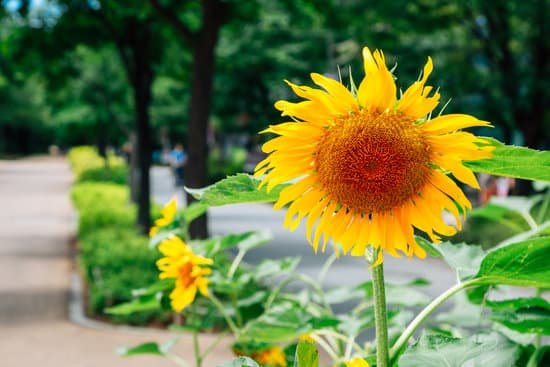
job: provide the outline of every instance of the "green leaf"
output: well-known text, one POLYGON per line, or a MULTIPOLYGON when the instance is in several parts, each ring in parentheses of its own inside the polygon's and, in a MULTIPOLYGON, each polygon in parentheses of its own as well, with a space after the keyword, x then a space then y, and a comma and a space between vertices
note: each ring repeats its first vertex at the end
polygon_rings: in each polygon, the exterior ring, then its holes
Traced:
POLYGON ((223 364, 218 366, 219 367, 261 367, 255 361, 248 357, 238 357, 229 362, 223 364))
POLYGON ((204 203, 198 202, 193 202, 193 203, 186 207, 181 210, 181 214, 183 219, 184 219, 185 223, 189 223, 193 221, 195 219, 207 212, 208 207, 209 206, 204 203))
MULTIPOLYGON (((414 279, 413 281, 405 284, 386 283, 386 302, 390 305, 396 305, 409 307, 426 305, 431 300, 428 296, 412 287, 416 286, 414 279)), ((356 289, 361 289, 367 299, 371 299, 373 295, 372 281, 367 281, 357 286, 356 289)), ((424 286, 424 283, 420 284, 424 286)))
POLYGON ((296 350, 295 358, 294 367, 319 367, 319 354, 317 349, 314 343, 307 340, 303 340, 298 343, 296 350))
POLYGON ((177 337, 172 339, 161 345, 155 342, 147 342, 134 347, 122 347, 115 349, 116 353, 122 356, 131 356, 145 354, 150 354, 154 355, 165 356, 173 347, 179 340, 179 337, 177 337))
POLYGON ((160 280, 145 288, 136 289, 132 290, 132 297, 136 297, 148 295, 155 295, 160 292, 170 290, 174 287, 175 283, 175 279, 164 279, 160 280))
POLYGON ((130 356, 143 354, 164 355, 161 350, 159 345, 155 342, 147 342, 134 347, 129 348, 125 347, 117 348, 116 353, 122 356, 130 356))
POLYGON ((236 174, 238 175, 228 177, 210 186, 200 189, 195 189, 185 188, 186 191, 202 203, 209 206, 218 206, 230 204, 258 202, 272 202, 277 200, 280 192, 288 185, 286 184, 278 185, 268 193, 265 187, 259 189, 260 180, 246 174, 236 174))
POLYGON ((415 345, 407 349, 400 357, 398 363, 399 367, 454 367, 477 366, 506 367, 513 367, 520 353, 519 347, 509 342, 503 337, 495 333, 489 334, 475 335, 465 339, 460 339, 449 337, 442 335, 423 335, 415 345))
POLYGON ((487 138, 496 148, 493 152, 493 157, 489 159, 470 161, 465 161, 464 165, 476 172, 480 172, 502 176, 508 176, 523 179, 533 180, 550 181, 550 151, 538 151, 522 147, 505 145, 495 139, 487 138))
POLYGON ((274 306, 258 318, 249 322, 244 329, 242 334, 253 340, 269 343, 287 342, 295 339, 297 335, 305 334, 311 331, 312 327, 308 322, 310 318, 302 308, 295 304, 290 302, 286 302, 274 306))
POLYGON ((232 234, 221 237, 215 237, 200 241, 195 241, 189 242, 194 249, 200 250, 205 253, 207 257, 211 257, 220 252, 233 247, 238 247, 240 250, 247 251, 251 249, 263 246, 272 240, 272 234, 268 231, 251 231, 238 234, 232 234))
POLYGON ((148 295, 142 296, 129 302, 125 303, 112 307, 106 309, 105 312, 112 315, 127 315, 138 312, 148 311, 160 309, 161 305, 160 301, 161 295, 159 294, 148 295))
POLYGON ((470 245, 463 243, 454 244, 449 242, 445 242, 440 244, 433 244, 426 240, 420 237, 416 237, 417 241, 419 245, 434 257, 442 257, 450 267, 454 269, 460 279, 468 278, 474 275, 478 272, 481 263, 485 254, 480 246, 470 245))
POLYGON ((547 262, 550 257, 550 237, 543 237, 541 238, 531 239, 499 248, 489 252, 482 261, 479 271, 476 276, 479 280, 479 284, 503 284, 529 287, 550 288, 550 267, 547 262))
POLYGON ((261 262, 256 268, 254 272, 254 278, 258 281, 283 275, 290 273, 295 270, 300 261, 300 257, 287 257, 282 259, 274 260, 269 259, 261 262))
POLYGON ((512 300, 498 301, 487 301, 487 306, 491 307, 493 311, 491 315, 492 320, 501 324, 512 330, 522 333, 550 335, 550 303, 542 298, 521 298, 512 300))

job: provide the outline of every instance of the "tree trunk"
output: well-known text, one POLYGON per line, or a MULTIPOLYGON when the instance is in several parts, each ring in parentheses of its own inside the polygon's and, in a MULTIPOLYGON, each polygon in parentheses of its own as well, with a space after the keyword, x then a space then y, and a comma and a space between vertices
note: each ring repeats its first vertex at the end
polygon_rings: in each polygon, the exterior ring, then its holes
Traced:
MULTIPOLYGON (((203 0, 203 22, 200 30, 193 45, 193 57, 191 91, 188 130, 188 142, 187 146, 189 157, 185 172, 186 185, 192 188, 203 187, 207 185, 207 158, 208 154, 207 139, 207 131, 211 99, 215 59, 215 47, 217 42, 219 31, 224 21, 224 4, 218 0, 203 0)), ((190 224, 190 234, 192 238, 206 238, 208 234, 207 216, 203 215, 190 224)), ((191 195, 187 195, 187 203, 195 201, 191 195)))
POLYGON ((132 42, 130 43, 133 67, 132 80, 133 91, 136 116, 136 145, 132 152, 136 155, 138 180, 139 184, 137 202, 138 207, 137 224, 139 229, 142 233, 147 234, 151 225, 150 216, 150 175, 151 157, 152 153, 151 148, 151 134, 149 109, 151 101, 151 91, 153 79, 153 72, 151 62, 151 30, 148 24, 133 24, 132 42))

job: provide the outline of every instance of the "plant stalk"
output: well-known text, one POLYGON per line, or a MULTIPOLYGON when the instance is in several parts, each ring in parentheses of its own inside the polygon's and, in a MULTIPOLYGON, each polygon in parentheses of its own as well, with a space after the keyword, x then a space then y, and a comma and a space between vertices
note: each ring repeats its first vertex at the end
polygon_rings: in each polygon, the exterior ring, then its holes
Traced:
MULTIPOLYGON (((376 352, 377 367, 389 367, 389 354, 388 349, 389 345, 388 340, 388 332, 386 306, 384 277, 383 270, 383 263, 376 266, 372 266, 372 281, 373 285, 374 307, 376 342, 377 347, 376 352)), ((374 258, 378 258, 376 252, 374 258)))
POLYGON ((199 342, 198 337, 198 332, 195 328, 192 333, 193 337, 193 346, 194 350, 195 362, 196 367, 201 367, 202 365, 202 359, 199 342))
POLYGON ((415 333, 418 328, 434 310, 440 306, 448 299, 459 291, 478 284, 478 279, 474 279, 460 283, 459 283, 450 288, 436 298, 428 305, 414 318, 391 348, 390 351, 390 359, 394 360, 397 355, 407 342, 411 336, 415 333))

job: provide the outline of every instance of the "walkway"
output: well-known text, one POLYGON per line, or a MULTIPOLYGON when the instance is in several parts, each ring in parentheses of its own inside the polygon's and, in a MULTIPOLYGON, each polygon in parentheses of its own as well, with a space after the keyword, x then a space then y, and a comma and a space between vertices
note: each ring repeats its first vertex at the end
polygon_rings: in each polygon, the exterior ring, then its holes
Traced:
MULTIPOLYGON (((133 345, 154 340, 161 342, 171 339, 173 335, 158 331, 92 328, 76 325, 68 320, 68 302, 70 281, 73 263, 70 258, 69 246, 74 220, 69 195, 71 176, 66 163, 63 159, 39 157, 13 161, 0 161, 0 363, 2 367, 161 367, 175 366, 172 362, 153 356, 122 358, 114 354, 113 349, 123 345, 133 345)), ((204 367, 212 367, 232 357, 226 345, 204 362, 204 367)), ((191 356, 191 340, 185 336, 173 352, 191 356)), ((211 339, 210 335, 203 339, 211 339)))

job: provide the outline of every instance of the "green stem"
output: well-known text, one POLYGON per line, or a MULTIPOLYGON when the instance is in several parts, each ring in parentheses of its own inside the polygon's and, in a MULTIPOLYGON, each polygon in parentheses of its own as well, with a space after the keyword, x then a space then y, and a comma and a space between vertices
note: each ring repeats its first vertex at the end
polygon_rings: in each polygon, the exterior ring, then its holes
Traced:
POLYGON ((227 313, 223 305, 214 295, 215 294, 210 293, 209 298, 212 302, 218 309, 224 318, 229 327, 237 339, 240 334, 240 331, 231 318, 227 313))
MULTIPOLYGON (((376 352, 377 367, 389 367, 389 356, 388 349, 389 345, 388 340, 388 333, 386 307, 385 293, 383 267, 382 263, 376 266, 372 266, 372 281, 373 285, 374 307, 375 322, 376 342, 377 347, 376 352)), ((377 258, 376 251, 373 259, 377 258)))
POLYGON ((424 308, 411 322, 395 343, 390 350, 390 359, 393 360, 404 346, 417 329, 433 311, 443 304, 448 299, 459 291, 478 284, 479 280, 478 279, 474 279, 457 284, 440 295, 424 308))
MULTIPOLYGON (((535 336, 534 345, 536 349, 540 349, 541 344, 542 340, 542 335, 540 334, 538 334, 535 336)), ((535 288, 535 297, 540 297, 542 293, 542 292, 541 288, 535 288)), ((536 354, 536 350, 535 353, 533 354, 536 354)))
POLYGON ((543 223, 546 216, 546 213, 549 207, 550 203, 550 188, 548 188, 546 193, 542 204, 538 214, 538 221, 539 223, 543 223))
POLYGON ((240 310, 239 311, 238 300, 236 294, 232 293, 230 299, 231 297, 231 303, 233 307, 235 312, 235 316, 237 325, 239 328, 243 326, 243 321, 240 310))
POLYGON ((242 261, 247 251, 245 250, 239 249, 238 253, 237 254, 232 263, 228 272, 228 278, 232 279, 238 267, 242 261))
POLYGON ((192 333, 193 337, 193 346, 194 350, 195 362, 196 367, 201 367, 202 363, 202 359, 199 342, 198 337, 198 332, 195 328, 192 333))
POLYGON ((216 338, 211 344, 206 347, 202 353, 201 358, 202 359, 206 358, 206 357, 219 343, 227 334, 227 332, 220 332, 216 338))
POLYGON ((540 347, 537 347, 531 356, 527 363, 526 367, 538 367, 540 359, 541 359, 544 353, 545 349, 540 347))

